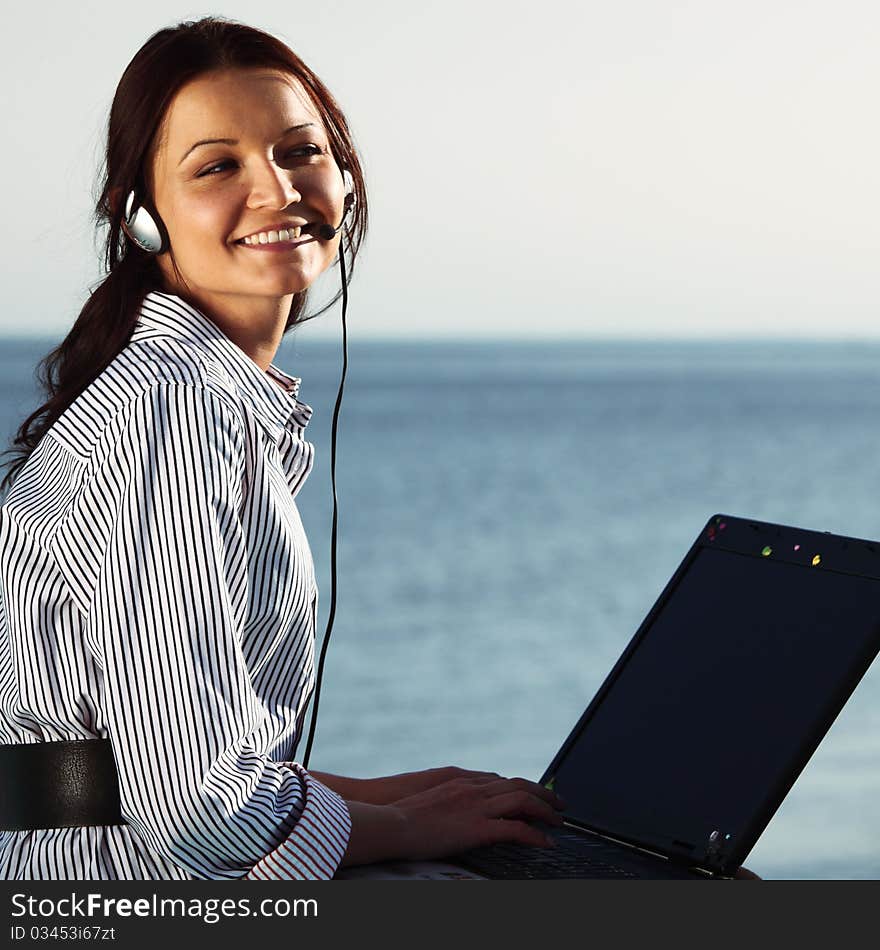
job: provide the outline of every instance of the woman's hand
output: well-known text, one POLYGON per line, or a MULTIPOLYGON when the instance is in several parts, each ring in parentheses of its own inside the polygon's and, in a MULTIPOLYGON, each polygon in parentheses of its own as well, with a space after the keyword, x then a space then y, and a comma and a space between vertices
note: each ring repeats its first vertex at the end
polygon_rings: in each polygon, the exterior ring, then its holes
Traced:
POLYGON ((474 777, 488 777, 501 778, 497 773, 471 771, 452 766, 438 768, 396 774, 389 776, 363 779, 336 775, 317 771, 313 769, 309 770, 314 777, 349 801, 355 801, 375 805, 389 805, 403 798, 422 792, 456 778, 474 777))
POLYGON ((562 825, 561 800, 552 792, 524 778, 505 779, 494 773, 478 773, 459 770, 463 774, 382 806, 354 801, 348 803, 352 821, 352 831, 342 866, 392 859, 425 860, 447 857, 480 845, 509 841, 540 847, 552 846, 552 840, 527 821, 539 821, 553 825, 562 825))
POLYGON ((539 847, 554 847, 554 842, 528 821, 539 821, 558 826, 564 823, 561 814, 562 802, 555 793, 521 777, 506 779, 494 773, 482 773, 457 770, 455 777, 395 801, 393 806, 403 813, 408 831, 410 856, 415 860, 446 856, 477 846, 503 841, 511 841, 539 847))

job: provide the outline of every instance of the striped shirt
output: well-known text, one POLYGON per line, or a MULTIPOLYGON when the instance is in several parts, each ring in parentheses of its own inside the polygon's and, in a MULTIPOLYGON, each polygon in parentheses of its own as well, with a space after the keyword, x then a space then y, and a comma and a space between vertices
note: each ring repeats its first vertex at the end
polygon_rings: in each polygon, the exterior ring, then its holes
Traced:
POLYGON ((312 410, 297 399, 300 381, 272 365, 265 373, 206 316, 177 296, 153 291, 146 296, 130 342, 43 436, 18 474, 0 509, 0 743, 110 738, 119 775, 123 825, 0 832, 0 879, 325 879, 333 877, 348 843, 352 822, 345 802, 293 760, 314 682, 314 644, 318 597, 310 550, 294 499, 313 466, 313 446, 303 438, 312 410))

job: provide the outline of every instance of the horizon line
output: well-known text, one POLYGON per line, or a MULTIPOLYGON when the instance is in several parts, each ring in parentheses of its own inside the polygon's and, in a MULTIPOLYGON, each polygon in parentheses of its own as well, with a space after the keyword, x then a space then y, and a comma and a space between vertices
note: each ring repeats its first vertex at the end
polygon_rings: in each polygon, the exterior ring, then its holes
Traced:
MULTIPOLYGON (((469 333, 460 335, 448 334, 439 335, 371 334, 355 337, 355 343, 417 343, 431 344, 446 343, 507 343, 511 344, 572 343, 657 344, 712 343, 793 343, 826 344, 831 343, 880 344, 880 332, 874 336, 839 335, 835 336, 766 334, 761 335, 734 334, 649 336, 645 335, 578 334, 538 335, 514 334, 506 335, 469 333)), ((43 333, 0 332, 0 342, 59 343, 66 337, 43 333)), ((339 342, 338 334, 322 333, 304 340, 302 335, 290 330, 282 338, 280 346, 286 342, 339 342)))

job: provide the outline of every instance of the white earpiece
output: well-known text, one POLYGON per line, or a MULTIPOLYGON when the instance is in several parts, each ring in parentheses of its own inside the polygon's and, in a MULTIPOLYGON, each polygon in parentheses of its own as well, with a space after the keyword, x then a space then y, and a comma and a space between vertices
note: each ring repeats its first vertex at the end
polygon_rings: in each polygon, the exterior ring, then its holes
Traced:
POLYGON ((135 244, 145 251, 158 254, 167 249, 167 243, 163 231, 146 208, 140 205, 133 215, 132 210, 136 200, 135 193, 133 189, 128 196, 125 207, 125 228, 128 235, 135 244))

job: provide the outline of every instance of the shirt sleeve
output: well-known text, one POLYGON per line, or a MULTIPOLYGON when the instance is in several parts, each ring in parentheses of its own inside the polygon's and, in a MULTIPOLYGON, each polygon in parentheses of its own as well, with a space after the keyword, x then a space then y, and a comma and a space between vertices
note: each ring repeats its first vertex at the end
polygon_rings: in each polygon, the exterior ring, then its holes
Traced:
POLYGON ((351 829, 351 820, 346 803, 339 795, 318 781, 300 765, 296 763, 285 764, 303 778, 309 794, 306 805, 300 816, 296 830, 277 848, 256 864, 246 876, 250 879, 268 880, 283 879, 326 879, 334 876, 345 850, 351 829), (328 856, 322 846, 321 817, 325 813, 335 815, 340 827, 344 829, 346 844, 338 857, 328 856))
POLYGON ((319 879, 332 877, 347 847, 351 824, 346 802, 303 769, 270 760, 265 752, 272 719, 253 687, 242 639, 248 600, 248 544, 241 520, 246 462, 243 425, 234 407, 211 390, 187 384, 162 382, 136 398, 114 419, 111 450, 96 492, 89 535, 102 548, 87 620, 87 637, 103 670, 104 713, 116 760, 123 817, 147 845, 197 878, 220 879, 249 876, 319 879))

